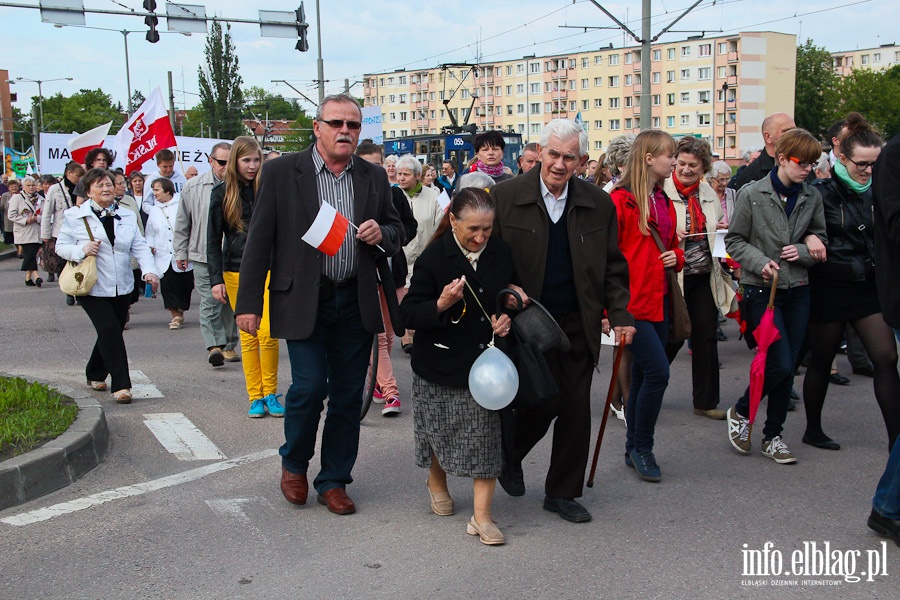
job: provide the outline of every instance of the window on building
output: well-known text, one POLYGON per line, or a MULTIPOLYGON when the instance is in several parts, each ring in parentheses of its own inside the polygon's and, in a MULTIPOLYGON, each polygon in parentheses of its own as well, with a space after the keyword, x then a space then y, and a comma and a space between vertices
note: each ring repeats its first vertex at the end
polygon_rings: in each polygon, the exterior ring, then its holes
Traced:
POLYGON ((594 100, 594 108, 601 108, 602 106, 602 99, 598 98, 597 98, 595 99, 594 100))
POLYGON ((673 116, 668 116, 667 119, 667 127, 670 128, 674 128, 675 126, 675 117, 673 116))
POLYGON ((619 64, 619 54, 612 54, 609 56, 608 63, 609 65, 614 66, 619 64))
POLYGON ((569 102, 569 110, 574 111, 576 110, 576 100, 575 102, 574 100, 569 102))
POLYGON ((712 52, 712 43, 704 44, 699 45, 699 56, 704 57, 711 56, 712 52))
POLYGON ((865 66, 869 64, 869 56, 868 54, 864 54, 862 55, 861 56, 861 65, 865 66))
POLYGON ((717 68, 717 78, 721 79, 726 77, 726 67, 724 66, 720 66, 718 67, 717 68))
POLYGON ((727 45, 725 42, 721 42, 717 44, 717 48, 718 54, 723 55, 727 53, 727 45))
POLYGON ((531 62, 533 63, 529 63, 530 72, 533 74, 540 73, 541 71, 541 64, 538 62, 531 62))
POLYGON ((680 117, 680 123, 682 126, 686 126, 690 125, 690 115, 686 114, 682 114, 680 117))
POLYGON ((393 86, 395 83, 395 79, 392 75, 391 77, 388 77, 388 84, 389 86, 393 86))
POLYGON ((668 71, 667 72, 667 83, 674 83, 676 78, 676 73, 674 70, 670 70, 668 71))
POLYGON ((390 138, 396 138, 396 130, 390 130, 389 137, 390 138))
POLYGON ((711 79, 711 67, 702 67, 698 69, 698 80, 707 80, 711 79))
POLYGON ((610 97, 609 100, 608 108, 613 109, 618 109, 620 106, 620 98, 618 97, 610 97))
POLYGON ((595 77, 594 80, 594 87, 601 87, 602 85, 602 77, 595 77))
POLYGON ((540 134, 542 129, 543 125, 539 123, 532 123, 531 126, 531 134, 536 135, 540 134))
POLYGON ((711 125, 711 115, 707 113, 705 114, 698 114, 698 126, 707 126, 711 125))
POLYGON ((633 61, 634 57, 632 52, 628 52, 626 53, 625 54, 625 64, 631 64, 635 61, 633 61))
POLYGON ((654 128, 659 129, 660 127, 660 117, 653 117, 652 119, 652 123, 651 127, 654 128))
POLYGON ((633 85, 633 76, 630 74, 626 74, 625 77, 625 86, 629 86, 633 85))
POLYGON ((568 67, 571 69, 577 68, 576 67, 576 59, 569 59, 568 63, 568 67))
POLYGON ((574 80, 570 80, 568 83, 568 89, 574 91, 576 88, 576 81, 574 80))
POLYGON ((681 46, 681 55, 682 57, 686 57, 691 55, 691 47, 689 46, 681 46))
POLYGON ((553 91, 555 91, 552 82, 546 82, 545 85, 545 92, 549 93, 553 91))
POLYGON ((594 64, 597 65, 601 65, 603 61, 602 60, 602 55, 596 55, 594 58, 594 64))
POLYGON ((522 63, 520 63, 516 65, 516 70, 517 74, 524 74, 525 72, 525 65, 522 63))
POLYGON ((690 92, 681 92, 680 95, 680 102, 683 103, 689 103, 690 101, 690 92))
POLYGON ((586 121, 582 123, 583 129, 586 131, 590 131, 590 122, 588 121, 586 121))
POLYGON ((389 115, 389 120, 392 121, 396 121, 396 113, 394 112, 390 112, 389 115))
POLYGON ((531 83, 530 86, 530 93, 535 94, 539 94, 541 89, 540 84, 541 83, 531 83))
POLYGON ((598 151, 602 151, 603 149, 603 145, 602 140, 595 140, 594 143, 594 149, 598 151))
POLYGON ((690 69, 681 69, 680 72, 680 79, 683 80, 689 80, 690 78, 690 69))
POLYGON ((585 90, 590 88, 589 87, 589 79, 585 78, 581 80, 581 89, 585 90))
POLYGON ((659 49, 655 49, 652 53, 652 62, 657 62, 661 60, 661 50, 659 49))
POLYGON ((587 68, 589 65, 589 59, 586 57, 582 57, 581 62, 581 67, 583 68, 587 68))
POLYGON ((516 93, 520 95, 525 93, 525 84, 517 84, 516 87, 516 93))
POLYGON ((631 118, 626 118, 625 121, 625 129, 632 129, 633 127, 633 119, 631 118))
POLYGON ((659 72, 653 72, 652 75, 652 82, 653 84, 657 84, 661 83, 661 73, 659 72))
POLYGON ((667 105, 671 105, 670 106, 675 104, 675 93, 668 93, 667 96, 667 105))
POLYGON ((511 116, 514 114, 513 111, 513 105, 506 105, 506 112, 507 116, 511 116))
POLYGON ((520 134, 524 134, 525 132, 525 124, 520 123, 517 125, 518 133, 520 134))
POLYGON ((513 86, 511 85, 507 85, 506 88, 506 95, 509 96, 513 94, 512 89, 513 91, 513 86))
POLYGON ((873 63, 880 63, 881 61, 881 53, 874 53, 873 56, 873 63))
POLYGON ((535 115, 540 114, 540 103, 531 103, 530 106, 530 114, 534 114, 535 115))
POLYGON ((399 85, 406 85, 407 83, 407 76, 403 75, 405 76, 399 76, 399 82, 398 80, 399 85))
POLYGON ((525 112, 525 105, 524 103, 520 103, 516 105, 516 108, 517 114, 524 114, 525 112))
POLYGON ((667 59, 670 60, 674 60, 676 57, 676 49, 674 48, 668 48, 667 51, 667 59))
POLYGON ((552 102, 548 102, 546 103, 545 104, 545 113, 549 113, 554 111, 554 106, 552 102))
POLYGON ((620 119, 611 119, 609 122, 609 129, 614 131, 616 130, 620 130, 620 119))
POLYGON ((400 111, 399 116, 399 120, 403 122, 407 121, 408 119, 408 112, 406 111, 400 111))
POLYGON ((436 111, 432 110, 430 112, 430 119, 433 120, 435 119, 435 112, 436 111))
POLYGON ((389 102, 391 103, 395 103, 396 101, 396 96, 392 94, 390 95, 389 96, 389 102))
POLYGON ((660 106, 661 104, 661 95, 659 94, 655 94, 651 96, 652 105, 655 106, 660 106))
POLYGON ((698 91, 698 102, 703 103, 709 103, 711 99, 711 91, 708 90, 698 91))
POLYGON ((602 120, 595 120, 594 123, 594 129, 602 129, 602 120))
POLYGON ((589 110, 590 106, 590 101, 588 100, 582 100, 581 103, 581 110, 585 110, 583 111, 589 110))
POLYGON ((608 87, 618 87, 619 85, 619 76, 609 76, 608 81, 608 87))
POLYGON ((511 76, 512 74, 512 65, 507 65, 506 68, 506 74, 507 76, 511 76))
POLYGON ((724 113, 717 113, 716 116, 716 121, 717 125, 724 125, 725 121, 725 117, 724 113))
POLYGON ((461 98, 464 99, 468 99, 470 96, 468 89, 463 89, 461 92, 461 98))
POLYGON ((633 97, 631 96, 626 96, 625 99, 625 107, 628 108, 632 108, 634 104, 633 101, 633 97))

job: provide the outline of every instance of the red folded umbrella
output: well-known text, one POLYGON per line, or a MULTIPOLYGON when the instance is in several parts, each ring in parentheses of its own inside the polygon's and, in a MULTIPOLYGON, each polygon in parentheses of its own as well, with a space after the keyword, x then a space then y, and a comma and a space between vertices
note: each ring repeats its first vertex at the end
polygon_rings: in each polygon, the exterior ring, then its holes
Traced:
POLYGON ((751 364, 750 371, 749 402, 749 413, 748 417, 751 427, 755 420, 761 400, 765 378, 765 370, 768 348, 776 341, 780 339, 781 335, 774 322, 774 310, 773 306, 778 283, 778 274, 776 270, 773 274, 772 283, 769 299, 765 312, 753 333, 755 339, 757 343, 757 352, 751 364))

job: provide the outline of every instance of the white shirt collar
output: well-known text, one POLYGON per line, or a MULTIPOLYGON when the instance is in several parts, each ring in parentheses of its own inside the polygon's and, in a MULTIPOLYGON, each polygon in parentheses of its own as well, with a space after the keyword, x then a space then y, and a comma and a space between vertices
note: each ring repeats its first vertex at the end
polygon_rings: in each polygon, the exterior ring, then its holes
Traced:
POLYGON ((539 177, 541 193, 550 218, 553 223, 558 222, 562 215, 566 205, 569 183, 567 180, 565 187, 557 199, 545 184, 541 176, 539 177))

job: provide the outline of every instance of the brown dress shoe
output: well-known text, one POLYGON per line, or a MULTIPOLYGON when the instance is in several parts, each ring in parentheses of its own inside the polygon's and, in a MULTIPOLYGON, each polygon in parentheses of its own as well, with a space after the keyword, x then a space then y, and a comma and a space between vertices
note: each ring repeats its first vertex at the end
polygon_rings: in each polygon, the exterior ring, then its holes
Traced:
POLYGON ((282 466, 281 490, 286 500, 291 503, 299 505, 305 505, 308 494, 308 482, 306 474, 296 474, 288 471, 282 466))
POLYGON ((355 513, 356 509, 354 503, 346 493, 345 489, 341 488, 333 488, 319 495, 317 499, 319 504, 326 505, 331 512, 340 515, 346 515, 355 513))

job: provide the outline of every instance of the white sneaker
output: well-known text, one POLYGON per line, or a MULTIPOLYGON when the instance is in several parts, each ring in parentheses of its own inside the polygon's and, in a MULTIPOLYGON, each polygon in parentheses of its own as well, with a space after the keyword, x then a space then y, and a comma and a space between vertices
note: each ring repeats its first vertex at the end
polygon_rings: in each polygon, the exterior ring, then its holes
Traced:
POLYGON ((726 414, 726 419, 728 426, 729 440, 733 447, 742 454, 749 455, 751 451, 750 432, 750 427, 748 419, 738 414, 734 407, 730 407, 726 414))

